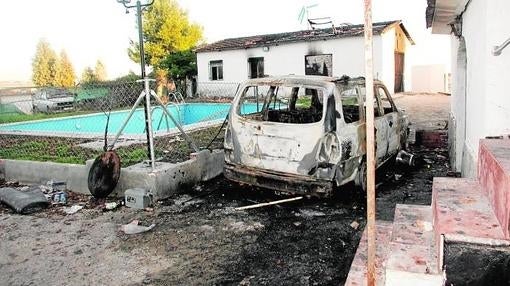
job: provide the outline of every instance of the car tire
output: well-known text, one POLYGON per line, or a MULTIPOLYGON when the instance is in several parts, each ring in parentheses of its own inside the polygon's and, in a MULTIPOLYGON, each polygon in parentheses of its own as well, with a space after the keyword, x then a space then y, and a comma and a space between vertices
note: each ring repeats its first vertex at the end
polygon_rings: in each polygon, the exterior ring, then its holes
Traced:
POLYGON ((355 185, 364 193, 366 193, 367 189, 367 180, 366 176, 367 172, 367 168, 366 159, 363 159, 358 168, 358 170, 357 174, 355 178, 355 185))

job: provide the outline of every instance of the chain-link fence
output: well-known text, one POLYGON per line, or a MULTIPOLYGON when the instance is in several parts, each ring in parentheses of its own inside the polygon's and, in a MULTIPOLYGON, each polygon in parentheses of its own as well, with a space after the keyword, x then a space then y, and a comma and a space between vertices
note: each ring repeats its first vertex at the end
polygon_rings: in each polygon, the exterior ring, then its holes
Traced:
MULTIPOLYGON (((111 145, 117 137, 114 147, 121 157, 124 166, 135 164, 148 159, 146 132, 146 114, 143 102, 135 106, 143 90, 143 82, 111 82, 81 84, 71 88, 41 88, 29 87, 0 89, 0 159, 10 159, 48 161, 83 164, 86 160, 94 158, 103 151, 104 145, 111 145), (105 144, 105 133, 108 142, 105 144)), ((160 92, 156 99, 151 99, 152 128, 154 135, 154 149, 157 160, 175 162, 187 160, 194 151, 177 127, 181 126, 200 149, 211 148, 222 148, 224 130, 220 130, 230 108, 230 104, 238 87, 237 83, 199 83, 190 84, 181 92, 160 92)), ((155 84, 151 83, 151 90, 157 90, 155 84)))

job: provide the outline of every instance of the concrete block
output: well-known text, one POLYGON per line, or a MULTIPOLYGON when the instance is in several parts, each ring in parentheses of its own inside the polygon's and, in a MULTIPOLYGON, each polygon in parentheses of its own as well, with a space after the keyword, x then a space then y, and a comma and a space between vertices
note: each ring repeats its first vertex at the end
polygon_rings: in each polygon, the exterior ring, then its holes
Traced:
POLYGON ((432 243, 434 239, 433 235, 432 218, 432 210, 431 206, 396 204, 392 233, 392 242, 416 245, 428 245, 432 243))
POLYGON ((0 159, 0 179, 5 179, 5 160, 0 159))
POLYGON ((502 228, 506 238, 510 238, 510 140, 500 139, 485 139, 480 141, 479 152, 479 159, 478 178, 482 187, 484 194, 488 197, 495 214, 502 228))
POLYGON ((446 130, 420 130, 416 132, 416 143, 431 148, 447 148, 448 146, 448 131, 446 130))
POLYGON ((34 183, 36 184, 45 183, 50 180, 65 181, 68 188, 76 192, 83 193, 89 193, 87 184, 88 170, 86 165, 68 164, 48 162, 25 161, 19 160, 4 160, 5 175, 5 179, 8 180, 18 181, 24 183, 34 183))
MULTIPOLYGON (((222 173, 224 160, 223 151, 214 151, 204 150, 193 155, 191 159, 177 164, 161 162, 157 162, 154 171, 148 163, 140 163, 122 169, 118 183, 111 196, 124 197, 124 191, 133 188, 141 188, 149 190, 155 200, 166 198, 179 191, 186 186, 191 186, 203 180, 209 180, 222 173)), ((0 160, 0 176, 3 170, 6 180, 15 180, 24 183, 45 183, 50 180, 65 181, 69 189, 75 192, 86 194, 90 194, 87 183, 89 171, 94 160, 88 160, 85 165, 66 164, 49 162, 10 160, 0 160)))
POLYGON ((477 181, 463 178, 434 178, 432 203, 433 211, 433 221, 436 243, 440 241, 440 234, 455 234, 483 238, 504 239, 504 233, 494 213, 488 200, 481 191, 481 188, 477 181))

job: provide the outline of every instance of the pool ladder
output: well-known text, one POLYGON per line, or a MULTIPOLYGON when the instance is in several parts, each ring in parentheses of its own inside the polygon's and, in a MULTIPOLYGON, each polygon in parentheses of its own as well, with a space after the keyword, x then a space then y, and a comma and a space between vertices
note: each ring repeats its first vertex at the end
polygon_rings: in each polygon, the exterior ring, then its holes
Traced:
MULTIPOLYGON (((155 110, 159 108, 164 108, 168 110, 168 105, 172 105, 175 106, 177 113, 177 119, 180 125, 181 124, 183 123, 180 110, 180 106, 179 105, 172 102, 169 102, 163 106, 156 106, 152 109, 151 114, 153 115, 155 110)), ((168 117, 165 112, 162 112, 162 114, 159 121, 156 130, 155 128, 156 131, 160 129, 164 117, 166 124, 167 128, 167 132, 171 131, 170 130, 168 119, 168 117)))
POLYGON ((186 103, 183 96, 180 92, 169 92, 168 94, 169 100, 173 99, 176 104, 184 104, 186 103))

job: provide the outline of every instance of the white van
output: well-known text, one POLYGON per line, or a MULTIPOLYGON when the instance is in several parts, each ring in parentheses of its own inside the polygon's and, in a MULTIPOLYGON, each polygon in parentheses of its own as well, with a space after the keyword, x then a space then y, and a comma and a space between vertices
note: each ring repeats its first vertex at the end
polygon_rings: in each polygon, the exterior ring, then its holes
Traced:
MULTIPOLYGON (((335 187, 354 181, 361 189, 366 189, 365 134, 364 109, 365 93, 365 78, 309 76, 283 76, 252 79, 247 81, 240 86, 233 102, 229 115, 224 144, 225 150, 225 160, 224 175, 230 180, 289 193, 318 196, 329 196, 335 187)), ((375 103, 376 152, 377 166, 381 165, 403 149, 407 140, 409 123, 406 115, 398 110, 385 86, 379 81, 374 81, 375 103)))

